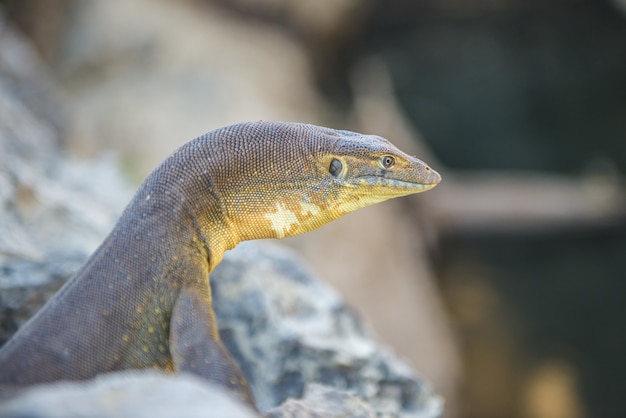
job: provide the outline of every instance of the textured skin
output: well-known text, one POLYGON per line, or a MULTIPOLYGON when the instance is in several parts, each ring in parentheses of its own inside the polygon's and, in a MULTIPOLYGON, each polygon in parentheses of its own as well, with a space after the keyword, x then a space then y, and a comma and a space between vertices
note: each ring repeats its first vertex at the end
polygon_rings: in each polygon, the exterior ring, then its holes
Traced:
POLYGON ((382 138, 309 125, 279 122, 253 122, 222 128, 190 141, 177 150, 147 177, 109 235, 86 263, 47 304, 0 349, 0 383, 3 387, 28 385, 43 382, 87 379, 104 372, 125 369, 156 368, 172 371, 185 370, 230 388, 246 401, 254 403, 244 377, 220 341, 211 300, 208 273, 221 261, 224 252, 244 240, 263 238, 280 238, 306 232, 361 207, 394 197, 415 193, 434 187, 440 180, 439 175, 420 161, 403 153, 382 138), (392 156, 396 163, 386 170, 380 159, 386 155, 392 156), (342 162, 332 175, 329 171, 333 158, 342 162))

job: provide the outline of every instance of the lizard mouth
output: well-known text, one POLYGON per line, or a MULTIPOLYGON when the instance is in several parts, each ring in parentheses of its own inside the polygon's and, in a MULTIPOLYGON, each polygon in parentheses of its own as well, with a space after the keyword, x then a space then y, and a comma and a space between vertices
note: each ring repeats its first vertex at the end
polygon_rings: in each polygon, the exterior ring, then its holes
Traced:
POLYGON ((376 175, 366 175, 355 178, 355 183, 363 185, 364 184, 375 187, 381 187, 400 190, 419 192, 430 190, 439 184, 441 180, 441 176, 434 170, 431 169, 414 179, 408 178, 399 178, 387 177, 376 175))

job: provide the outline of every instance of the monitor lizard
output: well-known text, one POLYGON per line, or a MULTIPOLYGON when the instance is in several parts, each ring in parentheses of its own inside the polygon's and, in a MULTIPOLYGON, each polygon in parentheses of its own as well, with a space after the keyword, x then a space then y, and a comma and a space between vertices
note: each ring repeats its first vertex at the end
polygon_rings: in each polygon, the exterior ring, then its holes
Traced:
POLYGON ((287 237, 307 232, 354 210, 388 199, 429 190, 440 182, 440 175, 417 158, 405 154, 384 138, 304 124, 260 121, 233 125, 212 131, 183 145, 165 160, 145 179, 108 236, 81 268, 0 350, 0 387, 7 388, 61 380, 83 380, 106 372, 127 369, 156 368, 171 372, 187 371, 229 388, 240 398, 254 405, 248 383, 220 340, 209 287, 209 273, 221 260, 225 252, 245 240, 287 237))

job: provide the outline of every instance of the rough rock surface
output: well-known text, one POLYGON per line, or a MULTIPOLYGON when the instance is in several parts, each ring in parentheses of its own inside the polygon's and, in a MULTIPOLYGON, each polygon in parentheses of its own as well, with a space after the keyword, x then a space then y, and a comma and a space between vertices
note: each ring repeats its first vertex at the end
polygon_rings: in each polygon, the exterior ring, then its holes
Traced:
POLYGON ((289 399, 278 408, 270 410, 266 415, 267 418, 294 418, 306 416, 332 418, 373 418, 377 416, 373 409, 361 399, 353 394, 316 384, 311 384, 308 389, 306 395, 303 399, 289 399))
POLYGON ((105 158, 91 162, 77 161, 62 157, 58 147, 62 137, 66 115, 60 95, 51 80, 47 80, 31 47, 0 22, 0 344, 40 307, 43 303, 82 263, 100 242, 130 196, 130 189, 112 160, 105 158))
POLYGON ((44 385, 33 388, 22 395, 0 405, 0 416, 7 418, 39 417, 54 418, 79 417, 105 418, 124 418, 128 417, 143 418, 153 417, 220 418, 251 418, 259 416, 232 397, 222 388, 191 375, 186 374, 166 375, 151 370, 141 372, 121 372, 100 376, 86 384, 81 382, 65 382, 53 385, 44 385))
POLYGON ((408 367, 379 345, 366 333, 356 317, 348 308, 336 292, 312 276, 291 251, 268 243, 246 242, 230 252, 212 274, 214 301, 222 336, 251 383, 257 403, 261 410, 280 404, 287 398, 300 398, 309 392, 311 383, 321 384, 338 389, 351 391, 367 402, 374 412, 386 416, 438 416, 442 406, 441 400, 408 367))
MULTIPOLYGON (((344 417, 361 410, 357 416, 402 416, 435 417, 441 414, 442 401, 402 363, 367 337, 357 320, 334 291, 314 279, 289 251, 257 243, 248 243, 229 253, 213 275, 215 298, 223 337, 249 377, 261 410, 267 410, 290 398, 306 397, 301 401, 290 401, 272 411, 273 416, 325 416, 324 411, 345 411, 344 417), (314 386, 313 382, 324 384, 323 388, 314 386)), ((43 304, 49 297, 85 260, 102 239, 129 198, 129 190, 112 160, 106 158, 86 163, 72 160, 58 150, 63 130, 62 103, 56 102, 54 89, 38 89, 44 105, 36 110, 22 93, 32 86, 45 85, 35 73, 14 70, 21 63, 36 69, 38 64, 28 47, 7 29, 0 34, 0 222, 0 331, 3 341, 43 304)), ((114 374, 78 384, 62 383, 40 386, 2 404, 2 416, 169 416, 168 411, 186 411, 196 396, 198 405, 209 402, 213 411, 228 407, 229 401, 205 397, 208 385, 188 377, 166 377, 140 372, 127 374, 114 374), (173 391, 187 393, 185 397, 165 396, 173 391)))

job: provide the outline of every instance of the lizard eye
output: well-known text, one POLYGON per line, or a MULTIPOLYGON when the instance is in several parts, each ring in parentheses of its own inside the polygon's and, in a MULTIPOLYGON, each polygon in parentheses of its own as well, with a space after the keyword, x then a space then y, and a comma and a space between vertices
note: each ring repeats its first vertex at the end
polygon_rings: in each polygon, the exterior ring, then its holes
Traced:
POLYGON ((385 155, 380 158, 380 164, 383 169, 389 169, 394 166, 395 162, 395 158, 393 156, 385 155))
POLYGON ((329 171, 332 176, 336 177, 341 173, 343 166, 343 164, 337 159, 332 159, 332 160, 329 167, 329 171))

